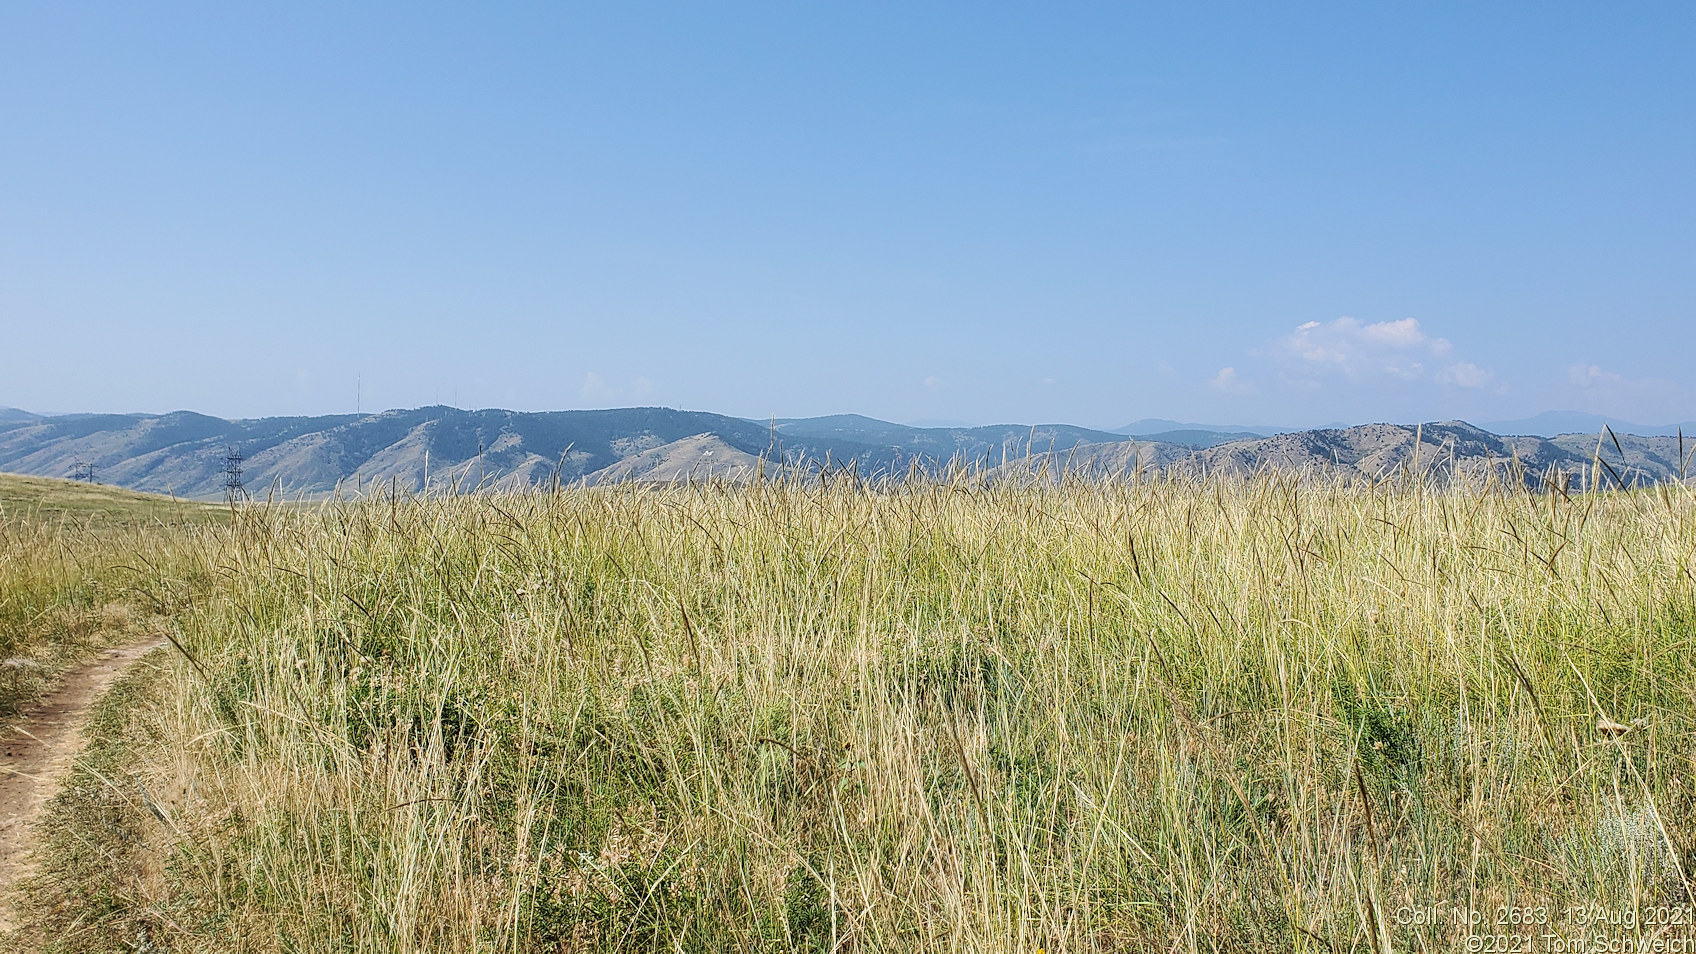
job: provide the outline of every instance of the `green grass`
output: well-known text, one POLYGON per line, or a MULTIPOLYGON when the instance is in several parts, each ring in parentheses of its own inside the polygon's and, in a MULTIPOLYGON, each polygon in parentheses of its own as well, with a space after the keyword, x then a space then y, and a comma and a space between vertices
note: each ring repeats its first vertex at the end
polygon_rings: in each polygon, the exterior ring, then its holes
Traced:
POLYGON ((1646 910, 1687 899, 1695 837, 1696 503, 1685 489, 1565 498, 1477 491, 1343 487, 1269 478, 1023 488, 938 484, 871 492, 852 484, 601 488, 550 495, 371 501, 245 511, 230 535, 192 537, 205 578, 169 609, 196 661, 165 672, 127 708, 134 725, 119 764, 128 821, 106 825, 134 872, 52 867, 37 892, 62 951, 120 949, 142 933, 169 951, 989 951, 1462 949, 1469 928, 1396 923, 1396 909, 1442 903, 1487 913, 1506 905, 1646 910), (122 877, 122 903, 72 913, 55 901, 122 877), (1598 718, 1634 726, 1622 736, 1598 733, 1598 718))

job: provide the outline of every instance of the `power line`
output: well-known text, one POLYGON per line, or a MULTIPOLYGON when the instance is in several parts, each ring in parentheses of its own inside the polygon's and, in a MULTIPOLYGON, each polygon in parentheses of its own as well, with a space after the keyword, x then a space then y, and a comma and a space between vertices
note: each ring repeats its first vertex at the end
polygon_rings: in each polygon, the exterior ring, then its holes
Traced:
POLYGON ((231 446, 226 449, 224 460, 225 488, 228 501, 233 504, 247 497, 243 481, 243 456, 237 447, 231 446))

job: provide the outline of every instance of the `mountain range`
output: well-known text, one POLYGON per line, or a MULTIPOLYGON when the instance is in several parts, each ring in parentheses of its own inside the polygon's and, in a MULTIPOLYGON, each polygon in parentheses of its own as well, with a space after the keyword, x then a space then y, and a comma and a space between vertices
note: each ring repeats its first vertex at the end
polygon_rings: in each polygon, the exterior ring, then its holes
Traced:
POLYGON ((1523 479, 1537 486, 1558 471, 1563 486, 1681 480, 1691 451, 1679 436, 1612 434, 1599 445, 1596 432, 1551 437, 1505 436, 1461 422, 1414 425, 1377 424, 1279 433, 1274 428, 1218 428, 1156 420, 1137 421, 1122 433, 1058 424, 919 428, 856 415, 753 421, 706 412, 651 407, 539 413, 430 407, 378 413, 230 420, 194 413, 39 415, 0 407, 0 471, 59 477, 81 473, 103 483, 199 499, 223 497, 231 465, 239 466, 244 487, 250 495, 314 496, 384 487, 409 490, 632 480, 666 481, 841 466, 869 477, 936 471, 953 464, 1008 478, 1054 477, 1063 472, 1096 474, 1244 471, 1267 467, 1288 471, 1332 470, 1374 480, 1416 469, 1444 477, 1523 479))
POLYGON ((1644 425, 1609 416, 1569 411, 1549 411, 1524 419, 1484 422, 1479 426, 1496 433, 1537 435, 1550 437, 1567 434, 1600 434, 1605 427, 1616 433, 1644 436, 1663 436, 1696 435, 1696 421, 1659 425, 1644 425))
POLYGON ((1152 442, 1083 445, 1066 452, 1045 452, 1000 467, 1001 473, 1009 476, 1074 474, 1106 478, 1136 470, 1176 473, 1250 473, 1264 468, 1288 473, 1337 473, 1365 480, 1393 480, 1414 472, 1438 484, 1461 480, 1475 485, 1490 480, 1524 484, 1534 489, 1630 486, 1684 480, 1693 468, 1696 440, 1662 436, 1571 434, 1554 437, 1499 435, 1458 420, 1417 425, 1378 424, 1290 432, 1197 448, 1152 442))

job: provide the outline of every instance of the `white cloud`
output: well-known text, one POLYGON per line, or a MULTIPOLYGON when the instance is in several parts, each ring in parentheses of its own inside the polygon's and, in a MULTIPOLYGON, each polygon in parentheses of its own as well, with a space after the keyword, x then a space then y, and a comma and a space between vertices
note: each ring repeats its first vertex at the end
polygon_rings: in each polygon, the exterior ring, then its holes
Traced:
POLYGON ((613 391, 596 372, 588 372, 585 376, 580 391, 580 396, 585 400, 594 401, 607 400, 613 397, 613 391))
POLYGON ((1575 364, 1568 368, 1568 381, 1575 387, 1577 402, 1587 410, 1624 417, 1646 424, 1656 424, 1687 417, 1696 409, 1696 401, 1687 386, 1666 379, 1653 377, 1635 378, 1607 370, 1596 364, 1575 364))
POLYGON ((1410 382, 1424 380, 1464 388, 1483 388, 1495 380, 1492 372, 1472 362, 1451 358, 1455 347, 1447 338, 1429 336, 1416 318, 1368 323, 1346 316, 1327 323, 1308 321, 1277 342, 1273 353, 1295 367, 1296 382, 1313 385, 1323 378, 1338 377, 1355 384, 1388 379, 1410 382))
POLYGON ((1230 394, 1252 394, 1256 392, 1256 388, 1252 382, 1242 379, 1234 367, 1228 366, 1221 368, 1209 382, 1213 389, 1230 394))
MULTIPOLYGON (((1367 338, 1393 348, 1406 348, 1415 347, 1426 343, 1427 339, 1417 320, 1412 318, 1405 318, 1400 320, 1380 322, 1362 326, 1357 320, 1346 318, 1338 319, 1337 325, 1348 321, 1367 338)), ((1437 339, 1439 349, 1446 350, 1447 342, 1442 339, 1437 339)))
POLYGON ((1597 365, 1574 364, 1569 369, 1569 381, 1580 388, 1590 388, 1605 387, 1616 385, 1624 380, 1623 376, 1617 373, 1605 371, 1597 365))
POLYGON ((928 390, 935 391, 940 390, 946 385, 938 376, 932 375, 924 378, 922 384, 928 390))
POLYGON ((620 387, 608 381, 596 372, 591 371, 585 374, 580 390, 580 396, 585 402, 610 403, 630 398, 639 399, 650 395, 654 389, 654 383, 643 375, 635 378, 628 387, 620 387))
POLYGON ((1451 384, 1458 387, 1477 389, 1490 385, 1494 379, 1493 373, 1470 362, 1458 361, 1440 371, 1437 376, 1438 383, 1451 384))

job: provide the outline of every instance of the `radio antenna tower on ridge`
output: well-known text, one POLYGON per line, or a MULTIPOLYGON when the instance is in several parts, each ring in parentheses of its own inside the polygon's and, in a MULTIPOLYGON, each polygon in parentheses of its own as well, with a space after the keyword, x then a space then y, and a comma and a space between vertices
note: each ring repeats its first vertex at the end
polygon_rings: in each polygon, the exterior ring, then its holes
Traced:
POLYGON ((246 493, 243 481, 243 471, 242 466, 244 458, 238 448, 231 446, 226 449, 224 460, 225 487, 227 499, 232 505, 237 502, 246 498, 246 493))

